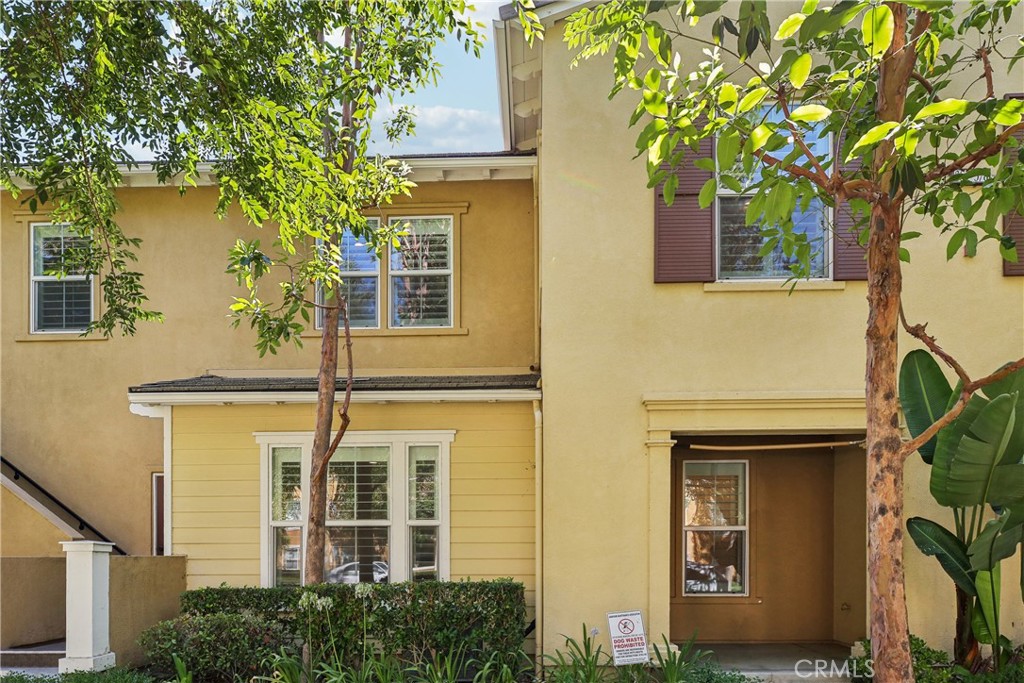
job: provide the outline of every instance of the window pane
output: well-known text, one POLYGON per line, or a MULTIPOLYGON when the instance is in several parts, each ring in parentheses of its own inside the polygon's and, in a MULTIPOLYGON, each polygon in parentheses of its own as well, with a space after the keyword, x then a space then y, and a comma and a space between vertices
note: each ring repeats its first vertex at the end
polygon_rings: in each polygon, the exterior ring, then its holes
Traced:
MULTIPOLYGON (((65 225, 36 225, 33 229, 33 276, 45 276, 51 271, 58 270, 61 265, 63 254, 66 249, 85 249, 89 243, 88 238, 72 234, 65 225)), ((82 271, 72 269, 68 274, 73 274, 82 271)))
POLYGON ((328 467, 327 520, 387 520, 389 516, 388 493, 388 467, 390 449, 386 446, 344 447, 337 450, 328 467))
POLYGON ((92 283, 88 280, 64 280, 35 281, 36 311, 35 330, 70 330, 74 331, 86 329, 91 319, 92 283))
MULTIPOLYGON (((350 326, 354 328, 368 328, 377 327, 378 323, 377 296, 378 278, 373 276, 367 277, 345 276, 340 289, 341 293, 346 299, 348 306, 350 326)), ((343 321, 339 319, 339 326, 343 326, 343 321)))
POLYGON ((414 520, 438 520, 438 468, 439 448, 435 446, 410 446, 409 451, 409 519, 414 520))
POLYGON ((410 548, 411 568, 410 576, 413 581, 424 580, 439 580, 437 568, 438 532, 437 527, 410 527, 411 550, 410 548))
POLYGON ((401 225, 406 234, 398 237, 399 247, 391 252, 391 270, 448 270, 451 266, 450 252, 451 248, 452 220, 447 217, 433 218, 417 218, 405 220, 398 219, 392 223, 401 225))
POLYGON ((275 578, 274 585, 278 586, 287 585, 299 585, 301 581, 302 553, 302 534, 301 527, 279 527, 273 529, 274 540, 275 578))
POLYGON ((272 521, 301 521, 302 476, 301 471, 301 449, 297 447, 273 447, 272 452, 272 495, 271 517, 272 521))
MULTIPOLYGON (((718 198, 719 204, 719 278, 724 279, 751 278, 788 278, 793 274, 789 267, 797 262, 796 254, 787 258, 780 242, 771 253, 762 257, 757 254, 766 241, 761 234, 760 225, 746 226, 745 221, 746 207, 750 197, 738 196, 722 196, 718 198)), ((811 248, 811 277, 827 277, 827 209, 819 199, 814 199, 806 211, 796 210, 793 216, 793 233, 806 235, 811 248)))
POLYGON ((442 326, 450 326, 450 275, 439 276, 400 276, 391 278, 391 318, 393 327, 442 326))
POLYGON ((686 462, 685 467, 685 526, 744 526, 746 522, 746 464, 741 462, 722 463, 718 462, 686 462))
POLYGON ((685 554, 685 567, 684 588, 686 593, 715 593, 720 594, 743 593, 745 589, 745 531, 686 531, 684 536, 685 554))
POLYGON ((386 583, 389 579, 389 529, 385 527, 330 527, 326 530, 325 549, 325 578, 327 583, 386 583))
MULTIPOLYGON (((338 266, 342 272, 351 271, 379 271, 379 262, 370 242, 364 238, 357 238, 349 229, 343 233, 340 243, 341 262, 338 266)), ((373 230, 377 229, 378 220, 368 221, 368 227, 373 230)))
MULTIPOLYGON (((818 160, 826 167, 830 166, 833 155, 831 147, 831 135, 825 131, 823 123, 819 123, 808 128, 802 128, 801 137, 807 146, 818 160)), ((761 181, 763 164, 755 163, 749 175, 743 173, 742 165, 738 164, 732 169, 719 169, 736 178, 746 188, 761 181)), ((781 108, 764 106, 757 111, 757 118, 780 124, 785 120, 781 108)), ((783 125, 782 135, 788 138, 787 143, 777 149, 772 149, 771 154, 778 159, 784 159, 795 149, 795 144, 783 125)), ((809 163, 806 156, 802 156, 795 161, 802 165, 809 163)))

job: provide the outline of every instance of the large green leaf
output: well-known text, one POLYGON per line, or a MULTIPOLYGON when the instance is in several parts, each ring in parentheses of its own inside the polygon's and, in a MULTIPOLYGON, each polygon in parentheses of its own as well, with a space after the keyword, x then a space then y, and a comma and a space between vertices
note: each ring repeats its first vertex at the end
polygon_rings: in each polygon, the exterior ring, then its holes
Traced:
POLYGON ((979 535, 971 544, 967 551, 970 561, 971 568, 978 571, 990 571, 1001 561, 1015 554, 1018 546, 1024 541, 1024 514, 1007 511, 1001 517, 989 521, 979 535))
MULTIPOLYGON (((955 447, 949 449, 941 437, 938 443, 932 469, 931 490, 937 502, 949 507, 966 507, 988 503, 994 505, 1005 505, 1024 501, 1024 487, 1018 488, 1013 486, 1024 474, 1014 469, 1024 467, 1007 458, 1007 447, 1015 426, 1015 410, 1018 394, 1004 394, 990 401, 975 413, 967 414, 967 409, 954 424, 959 428, 949 432, 959 432, 962 426, 968 425, 955 447), (993 486, 1002 477, 1007 479, 993 486)), ((980 403, 972 398, 971 403, 980 403)))
POLYGON ((918 517, 914 517, 907 520, 908 533, 922 554, 936 557, 943 568, 953 581, 969 595, 976 595, 975 583, 966 545, 952 533, 934 521, 918 517))
POLYGON ((864 45, 872 57, 877 58, 881 57, 892 44, 895 28, 893 13, 889 7, 885 5, 870 6, 864 14, 862 25, 862 37, 864 45))
POLYGON ((975 578, 975 584, 977 592, 977 600, 975 606, 975 612, 972 618, 972 625, 979 642, 991 644, 999 638, 999 613, 1001 573, 998 564, 990 571, 978 571, 975 578))
MULTIPOLYGON (((945 413, 952 393, 952 388, 935 359, 928 351, 918 349, 910 352, 904 359, 900 368, 899 383, 900 402, 904 411, 908 428, 912 436, 916 437, 923 432, 945 413)), ((935 436, 923 445, 918 451, 926 463, 932 464, 938 437, 935 436)))
POLYGON ((1018 396, 1016 412, 1017 418, 1017 424, 1007 447, 1009 459, 1020 463, 1024 458, 1024 368, 997 382, 991 384, 983 388, 982 392, 990 399, 1002 394, 1008 394, 1016 392, 1018 396))

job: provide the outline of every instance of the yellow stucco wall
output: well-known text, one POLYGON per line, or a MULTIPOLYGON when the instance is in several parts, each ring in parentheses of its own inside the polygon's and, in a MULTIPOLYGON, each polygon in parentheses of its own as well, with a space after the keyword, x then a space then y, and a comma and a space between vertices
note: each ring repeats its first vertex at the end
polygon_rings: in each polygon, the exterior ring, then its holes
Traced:
MULTIPOLYGON (((452 579, 513 577, 526 585, 528 604, 535 603, 535 435, 532 403, 514 403, 406 404, 355 404, 350 411, 353 431, 420 430, 456 430, 450 453, 450 547, 452 579)), ((173 408, 172 520, 174 553, 188 555, 187 580, 189 588, 221 584, 260 585, 260 451, 253 432, 311 432, 314 416, 313 405, 191 406, 173 408)))
POLYGON ((5 487, 0 485, 0 557, 65 557, 59 543, 72 539, 5 487))
MULTIPOLYGON (((276 355, 260 359, 253 347, 254 333, 245 325, 233 330, 226 315, 236 289, 233 278, 224 273, 228 249, 239 235, 259 235, 234 212, 223 222, 214 218, 216 188, 203 186, 180 198, 175 188, 131 188, 118 193, 124 209, 120 221, 129 235, 142 238, 139 266, 152 308, 164 312, 167 322, 140 325, 136 337, 83 340, 74 335, 29 335, 29 221, 33 219, 6 193, 0 192, 0 252, 3 256, 0 308, 4 370, 0 385, 3 408, 0 425, 5 456, 132 555, 151 552, 151 474, 162 469, 162 429, 160 421, 130 415, 126 395, 129 385, 199 375, 209 370, 313 375, 319 361, 317 338, 308 338, 304 349, 284 348, 276 355)), ((411 198, 398 203, 403 215, 451 213, 453 205, 462 210, 459 239, 461 329, 427 333, 355 333, 354 355, 357 373, 364 375, 403 373, 432 374, 523 371, 536 362, 535 323, 533 182, 528 179, 421 183, 411 198)), ((20 533, 4 524, 3 536, 20 533)))
MULTIPOLYGON (((612 610, 643 608, 655 639, 667 627, 669 466, 665 444, 674 431, 712 431, 716 433, 800 433, 804 409, 836 398, 863 395, 866 286, 863 282, 829 283, 819 289, 759 288, 732 284, 653 284, 654 204, 642 158, 633 160, 637 130, 626 127, 636 101, 629 90, 610 103, 611 59, 589 61, 572 70, 558 23, 543 44, 543 123, 539 151, 543 356, 545 401, 544 536, 545 648, 560 645, 559 633, 579 633, 580 623, 597 624, 612 610), (661 392, 749 398, 750 407, 730 412, 715 405, 678 413, 679 422, 662 421, 660 431, 649 431, 643 397, 661 392), (775 397, 809 395, 805 404, 778 406, 775 397)), ((958 255, 947 264, 943 244, 929 224, 911 245, 912 263, 905 267, 905 309, 911 322, 930 322, 928 329, 978 377, 1008 360, 1024 355, 1024 279, 1002 277, 1000 257, 989 243, 973 259, 958 255)), ((952 586, 935 561, 906 549, 911 625, 937 646, 949 647, 952 637, 952 586)), ((927 470, 913 457, 908 467, 906 513, 950 519, 929 500, 927 470)), ((863 421, 844 416, 805 428, 820 433, 849 433, 863 428, 863 421)), ((1021 67, 996 85, 999 92, 1019 90, 1021 67)), ((1021 629, 1020 602, 1007 598, 1017 612, 1006 620, 1021 629)), ((781 15, 800 8, 774 2, 771 9, 781 15)), ((1020 594, 1007 577, 1007 597, 1020 594)), ((900 340, 903 352, 914 347, 905 336, 900 340)), ((1015 574, 1016 559, 1009 561, 1007 574, 1015 574)), ((918 229, 919 218, 913 217, 907 229, 918 229)), ((696 59, 700 44, 688 53, 696 59)))

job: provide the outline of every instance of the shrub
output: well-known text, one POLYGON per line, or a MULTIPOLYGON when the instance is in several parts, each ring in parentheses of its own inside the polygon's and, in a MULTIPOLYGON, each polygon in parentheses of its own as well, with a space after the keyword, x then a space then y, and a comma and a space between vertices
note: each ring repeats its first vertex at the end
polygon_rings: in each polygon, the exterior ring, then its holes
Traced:
POLYGON ((140 637, 140 643, 156 671, 165 674, 174 674, 173 656, 177 655, 196 679, 205 683, 230 682, 238 678, 247 679, 266 672, 263 662, 289 642, 278 623, 264 621, 252 614, 220 613, 216 614, 185 614, 173 620, 162 622, 146 630, 140 637))
POLYGON ((3 683, 156 683, 155 679, 140 671, 118 667, 97 672, 79 672, 67 673, 54 676, 49 675, 39 676, 18 672, 5 672, 2 677, 3 683))
POLYGON ((315 657, 357 666, 366 645, 396 657, 406 666, 420 666, 434 662, 439 655, 461 648, 467 660, 499 656, 511 666, 516 664, 525 625, 525 601, 523 584, 507 579, 449 582, 431 581, 388 584, 324 584, 299 588, 235 588, 226 586, 188 591, 181 596, 182 615, 197 617, 224 614, 245 615, 279 627, 285 641, 309 643, 315 657))

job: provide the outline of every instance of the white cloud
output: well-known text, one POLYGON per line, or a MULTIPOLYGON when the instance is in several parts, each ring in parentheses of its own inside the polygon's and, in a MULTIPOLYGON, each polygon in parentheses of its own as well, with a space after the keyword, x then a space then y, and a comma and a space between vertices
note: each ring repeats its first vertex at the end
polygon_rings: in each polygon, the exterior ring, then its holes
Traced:
POLYGON ((383 121, 392 112, 391 108, 375 120, 375 129, 382 132, 376 135, 376 149, 387 154, 412 154, 458 152, 498 151, 503 146, 499 117, 496 113, 477 109, 452 107, 444 105, 429 106, 414 106, 416 126, 414 136, 402 141, 395 148, 389 145, 383 136, 383 121))

